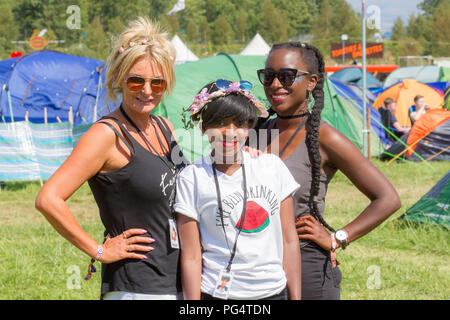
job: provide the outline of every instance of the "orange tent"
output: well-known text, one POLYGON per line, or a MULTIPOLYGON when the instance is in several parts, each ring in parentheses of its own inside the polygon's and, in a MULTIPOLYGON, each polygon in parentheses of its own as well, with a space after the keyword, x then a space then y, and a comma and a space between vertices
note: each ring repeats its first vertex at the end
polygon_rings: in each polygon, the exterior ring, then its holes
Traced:
MULTIPOLYGON (((410 157, 415 149, 419 141, 425 138, 426 141, 426 136, 442 124, 450 119, 450 111, 443 109, 436 109, 428 111, 417 120, 414 125, 408 136, 407 143, 410 148, 407 152, 407 157, 410 157)), ((450 141, 449 141, 447 145, 450 144, 450 141)))
POLYGON ((384 100, 389 97, 395 99, 397 107, 395 115, 401 126, 411 126, 408 111, 410 107, 414 104, 414 97, 419 94, 424 96, 425 103, 431 108, 441 108, 444 101, 442 96, 435 90, 429 86, 413 79, 406 79, 388 88, 379 94, 373 106, 377 109, 384 105, 384 100))

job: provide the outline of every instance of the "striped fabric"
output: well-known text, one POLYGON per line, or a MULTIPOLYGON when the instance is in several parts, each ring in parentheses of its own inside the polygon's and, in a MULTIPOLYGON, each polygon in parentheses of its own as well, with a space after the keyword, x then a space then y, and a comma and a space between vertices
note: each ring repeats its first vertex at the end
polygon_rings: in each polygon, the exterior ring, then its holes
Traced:
POLYGON ((44 180, 48 179, 65 160, 71 152, 75 143, 90 126, 77 127, 73 131, 70 123, 35 124, 23 121, 24 122, 6 123, 0 123, 0 181, 21 181, 44 180))

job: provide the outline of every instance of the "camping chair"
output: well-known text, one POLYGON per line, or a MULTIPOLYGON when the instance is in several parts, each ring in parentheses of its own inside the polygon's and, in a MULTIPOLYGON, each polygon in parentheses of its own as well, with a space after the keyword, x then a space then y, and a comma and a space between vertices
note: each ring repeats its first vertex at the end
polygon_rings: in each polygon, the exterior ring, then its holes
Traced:
POLYGON ((380 107, 378 110, 379 114, 380 113, 383 126, 385 129, 387 138, 392 141, 395 142, 403 135, 394 128, 389 126, 391 117, 392 115, 390 111, 390 110, 380 107), (396 137, 393 137, 391 133, 395 134, 396 137), (390 132, 386 131, 387 128, 390 132))

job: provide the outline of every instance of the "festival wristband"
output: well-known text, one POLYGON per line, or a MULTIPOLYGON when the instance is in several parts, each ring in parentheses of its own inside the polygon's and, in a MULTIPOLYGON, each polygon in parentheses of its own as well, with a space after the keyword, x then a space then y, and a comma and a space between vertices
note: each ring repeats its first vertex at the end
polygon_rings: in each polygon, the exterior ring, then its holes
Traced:
POLYGON ((96 272, 96 268, 94 267, 94 263, 99 260, 101 256, 103 253, 103 249, 102 245, 99 245, 97 249, 97 253, 95 258, 92 258, 90 263, 88 267, 88 272, 85 278, 86 281, 90 279, 92 275, 92 273, 96 272))
POLYGON ((336 258, 336 251, 337 243, 334 234, 335 233, 331 234, 331 252, 330 254, 331 258, 332 268, 335 268, 339 263, 336 258))

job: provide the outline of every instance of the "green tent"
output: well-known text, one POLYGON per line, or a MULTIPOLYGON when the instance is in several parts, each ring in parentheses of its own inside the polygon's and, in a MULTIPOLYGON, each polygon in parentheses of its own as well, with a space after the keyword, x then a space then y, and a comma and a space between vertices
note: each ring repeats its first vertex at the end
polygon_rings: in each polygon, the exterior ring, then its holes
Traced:
POLYGON ((450 203, 450 171, 448 171, 446 175, 426 194, 403 215, 401 219, 417 222, 436 224, 443 226, 448 229, 450 229, 450 215, 449 211, 450 203))
POLYGON ((442 81, 446 81, 450 82, 450 68, 448 67, 442 67, 441 66, 440 71, 439 81, 444 82, 442 81))
MULTIPOLYGON (((182 150, 187 158, 192 161, 209 154, 209 144, 206 138, 202 136, 198 128, 185 130, 183 120, 183 109, 190 105, 193 98, 203 86, 217 79, 221 78, 233 81, 246 80, 252 82, 255 87, 254 96, 260 100, 268 106, 263 87, 258 80, 256 70, 264 68, 266 56, 253 56, 231 55, 220 53, 218 55, 175 66, 176 84, 172 93, 155 109, 154 113, 168 118, 173 124, 176 130, 175 132, 182 150)), ((336 93, 331 82, 327 80, 325 88, 325 106, 322 114, 322 118, 354 142, 362 150, 362 115, 352 103, 351 99, 344 99, 336 93)), ((380 140, 373 130, 371 130, 371 150, 373 157, 381 154, 384 149, 380 140)))

